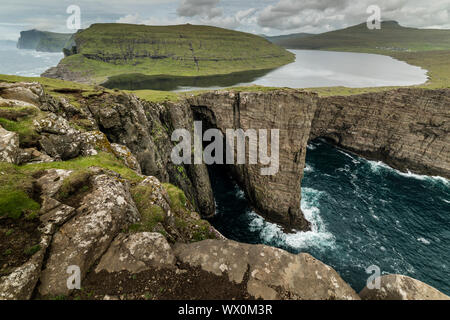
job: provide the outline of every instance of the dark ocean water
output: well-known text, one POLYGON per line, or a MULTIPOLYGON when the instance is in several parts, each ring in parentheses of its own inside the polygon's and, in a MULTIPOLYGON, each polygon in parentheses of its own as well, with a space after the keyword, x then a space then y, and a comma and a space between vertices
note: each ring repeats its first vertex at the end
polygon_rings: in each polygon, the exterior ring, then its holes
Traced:
POLYGON ((322 141, 314 141, 308 145, 307 162, 303 183, 301 207, 307 218, 313 225, 313 231, 286 234, 276 225, 267 222, 253 211, 246 201, 244 194, 226 174, 215 170, 210 171, 217 204, 217 215, 212 221, 213 225, 228 238, 247 243, 260 243, 282 248, 294 253, 306 252, 334 268, 357 292, 365 286, 368 276, 364 270, 373 264, 380 267, 382 274, 394 273, 407 275, 420 280, 437 288, 445 293, 450 295, 450 182, 443 178, 401 173, 380 162, 369 161, 342 151, 322 141))

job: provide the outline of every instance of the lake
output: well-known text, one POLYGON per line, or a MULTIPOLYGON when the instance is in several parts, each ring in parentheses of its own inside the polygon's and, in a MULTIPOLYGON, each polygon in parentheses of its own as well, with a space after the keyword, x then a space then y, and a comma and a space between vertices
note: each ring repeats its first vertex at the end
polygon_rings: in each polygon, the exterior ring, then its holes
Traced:
POLYGON ((372 54, 308 50, 289 50, 296 55, 296 61, 274 70, 269 70, 242 72, 219 76, 188 77, 146 76, 134 74, 110 78, 105 87, 132 90, 147 89, 171 91, 187 91, 203 89, 217 89, 234 86, 261 85, 261 86, 303 88, 342 86, 355 88, 385 86, 405 86, 421 84, 427 81, 427 71, 423 69, 392 58, 387 56, 372 54))
MULTIPOLYGON (((427 71, 423 69, 392 58, 387 56, 372 54, 307 50, 289 50, 296 55, 296 61, 274 70, 263 70, 231 73, 227 75, 192 77, 162 76, 146 76, 139 74, 132 74, 115 77, 111 77, 104 85, 109 88, 116 88, 130 90, 148 89, 170 91, 186 91, 202 89, 217 89, 235 86, 258 85, 276 87, 304 88, 342 86, 355 88, 362 87, 391 86, 405 86, 421 84, 427 81, 427 71)), ((49 68, 57 65, 63 57, 63 53, 47 53, 30 50, 19 50, 13 45, 0 44, 0 74, 6 74, 36 77, 49 68)))

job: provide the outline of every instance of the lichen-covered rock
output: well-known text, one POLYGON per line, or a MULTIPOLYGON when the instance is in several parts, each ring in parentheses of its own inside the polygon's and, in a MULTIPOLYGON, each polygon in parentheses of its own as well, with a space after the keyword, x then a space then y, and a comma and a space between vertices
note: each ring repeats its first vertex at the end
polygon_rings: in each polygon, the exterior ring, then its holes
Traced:
POLYGON ((385 275, 380 277, 380 288, 370 289, 366 286, 359 294, 363 300, 450 300, 450 297, 444 294, 438 290, 420 281, 407 276, 391 274, 393 275, 385 275))
POLYGON ((126 146, 114 143, 111 144, 112 151, 116 157, 123 160, 126 166, 133 170, 134 170, 139 173, 141 173, 141 169, 139 163, 136 158, 126 146))
POLYGON ((31 107, 35 107, 34 105, 27 102, 22 101, 13 99, 5 99, 1 97, 0 98, 0 107, 16 108, 31 107))
POLYGON ((241 284, 248 275, 247 290, 253 297, 265 299, 294 299, 317 300, 339 299, 350 300, 359 300, 359 296, 332 268, 315 259, 308 254, 291 254, 283 250, 262 245, 251 245, 238 243, 233 241, 207 240, 192 244, 177 244, 174 249, 175 255, 181 262, 186 263, 194 267, 199 267, 218 276, 227 273, 230 280, 241 284))
POLYGON ((34 254, 28 261, 21 266, 16 268, 8 275, 0 278, 0 300, 26 300, 30 299, 37 283, 39 279, 46 251, 50 243, 51 236, 43 234, 39 244, 39 251, 34 254))
POLYGON ((18 82, 16 83, 0 83, 0 95, 5 99, 16 100, 29 103, 38 106, 44 94, 43 88, 41 84, 36 82, 18 82))
POLYGON ((83 279, 90 268, 103 254, 107 249, 112 241, 122 229, 126 228, 128 224, 136 222, 139 218, 139 214, 131 198, 128 183, 115 176, 104 174, 99 173, 91 176, 92 191, 84 197, 76 211, 76 216, 62 226, 54 235, 46 266, 41 275, 39 291, 42 295, 60 295, 69 293, 66 282, 68 276, 66 272, 69 266, 75 265, 80 268, 83 279))
POLYGON ((36 131, 39 133, 46 133, 58 135, 68 135, 79 134, 79 131, 72 127, 68 121, 62 117, 57 115, 53 113, 50 113, 45 117, 41 119, 33 121, 36 131))
POLYGON ((152 233, 145 232, 126 235, 121 233, 113 242, 106 253, 102 257, 96 269, 96 273, 105 270, 108 272, 118 272, 126 270, 132 273, 138 273, 153 268, 174 268, 176 260, 171 248, 166 239, 160 233, 152 233))
POLYGON ((36 163, 53 162, 54 160, 53 158, 39 151, 35 148, 28 148, 24 149, 21 149, 18 158, 18 162, 19 164, 30 163, 36 163))
POLYGON ((13 163, 17 163, 20 152, 19 143, 19 137, 17 133, 8 131, 1 126, 0 127, 0 161, 4 162, 13 163))

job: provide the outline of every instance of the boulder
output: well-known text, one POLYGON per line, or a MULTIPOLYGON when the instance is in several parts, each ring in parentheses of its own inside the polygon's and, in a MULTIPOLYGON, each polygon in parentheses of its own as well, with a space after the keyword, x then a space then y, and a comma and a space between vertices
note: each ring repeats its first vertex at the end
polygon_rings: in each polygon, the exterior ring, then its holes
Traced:
POLYGON ((17 163, 20 153, 19 142, 19 137, 17 133, 8 131, 4 129, 4 128, 0 126, 0 162, 17 163))
POLYGON ((135 274, 152 268, 174 268, 176 260, 171 248, 167 241, 161 234, 157 233, 142 232, 134 234, 120 234, 113 242, 108 250, 101 259, 95 271, 98 272, 105 270, 108 272, 119 272, 125 270, 135 274))
POLYGON ((359 294, 363 300, 450 300, 450 297, 446 295, 434 288, 420 281, 407 276, 391 274, 393 275, 385 275, 380 277, 380 289, 370 289, 366 286, 359 294))
POLYGON ((291 254, 283 250, 263 245, 251 245, 238 243, 230 240, 207 240, 192 244, 177 244, 174 249, 175 254, 180 261, 194 267, 200 267, 204 270, 219 276, 226 273, 230 280, 238 284, 247 281, 247 291, 256 298, 269 299, 332 300, 359 300, 359 296, 332 268, 315 259, 311 255, 302 253, 297 255, 291 254))

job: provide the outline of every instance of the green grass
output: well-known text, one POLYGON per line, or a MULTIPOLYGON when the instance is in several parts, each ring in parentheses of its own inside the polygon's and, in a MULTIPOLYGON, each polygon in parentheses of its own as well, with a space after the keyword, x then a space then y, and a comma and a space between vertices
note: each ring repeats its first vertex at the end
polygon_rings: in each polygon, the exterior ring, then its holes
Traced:
POLYGON ((242 71, 276 68, 290 62, 294 61, 294 56, 285 50, 256 35, 208 26, 183 25, 175 26, 152 26, 121 24, 95 24, 87 29, 74 35, 78 53, 64 58, 60 63, 70 70, 78 73, 82 76, 90 78, 95 83, 102 83, 109 77, 123 74, 136 73, 147 75, 161 75, 194 76, 226 74, 242 71))
POLYGON ((172 184, 164 183, 163 185, 167 192, 169 196, 171 208, 174 210, 179 211, 185 211, 187 206, 187 199, 183 191, 172 184))
MULTIPOLYGON (((92 166, 100 167, 117 172, 124 178, 136 183, 140 182, 144 179, 135 172, 127 167, 119 160, 112 155, 107 153, 99 153, 98 155, 89 157, 82 157, 67 161, 59 162, 30 164, 19 166, 12 164, 0 162, 0 216, 8 216, 15 219, 19 218, 24 214, 31 218, 35 217, 41 206, 32 198, 33 188, 32 184, 34 179, 32 175, 42 170, 53 169, 62 169, 76 171, 71 176, 69 180, 72 182, 81 181, 86 178, 87 169, 92 166)), ((62 190, 64 196, 65 194, 69 195, 75 191, 68 187, 62 190)))
POLYGON ((153 232, 155 227, 159 223, 163 223, 165 218, 165 214, 164 210, 160 207, 152 203, 154 189, 150 186, 138 186, 131 189, 132 196, 137 208, 141 214, 141 220, 140 222, 129 227, 128 231, 133 232, 153 232))

